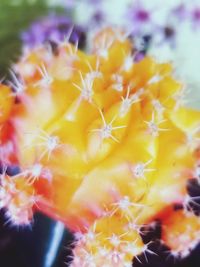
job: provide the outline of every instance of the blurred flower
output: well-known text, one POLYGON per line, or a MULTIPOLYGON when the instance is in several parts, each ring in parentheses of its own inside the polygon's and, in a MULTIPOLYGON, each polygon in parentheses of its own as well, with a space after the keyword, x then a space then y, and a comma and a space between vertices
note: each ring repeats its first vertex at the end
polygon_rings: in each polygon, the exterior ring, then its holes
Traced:
POLYGON ((40 20, 35 21, 30 27, 30 28, 21 34, 21 37, 23 42, 25 46, 32 47, 51 41, 57 43, 64 40, 67 36, 67 35, 71 35, 70 36, 69 42, 74 43, 79 42, 80 47, 84 44, 85 40, 85 35, 84 30, 82 27, 78 26, 73 26, 73 24, 71 20, 63 16, 59 16, 51 15, 47 17, 45 17, 40 20))
POLYGON ((181 4, 176 6, 173 8, 172 9, 172 15, 176 17, 179 21, 181 21, 187 18, 188 14, 188 9, 187 9, 185 4, 181 3, 181 4))
POLYGON ((196 7, 192 10, 191 18, 192 16, 192 23, 194 27, 198 29, 200 26, 200 5, 196 7))
POLYGON ((130 0, 125 0, 121 1, 111 0, 107 1, 103 0, 85 0, 81 1, 76 1, 74 7, 75 20, 80 24, 83 25, 92 31, 102 25, 117 25, 121 26, 125 24, 126 19, 124 15, 127 10, 127 7, 130 2, 130 0))
POLYGON ((128 11, 126 15, 131 31, 135 34, 142 34, 144 35, 148 29, 151 30, 153 29, 151 23, 152 25, 152 10, 148 9, 143 3, 144 2, 136 0, 127 10, 128 11))

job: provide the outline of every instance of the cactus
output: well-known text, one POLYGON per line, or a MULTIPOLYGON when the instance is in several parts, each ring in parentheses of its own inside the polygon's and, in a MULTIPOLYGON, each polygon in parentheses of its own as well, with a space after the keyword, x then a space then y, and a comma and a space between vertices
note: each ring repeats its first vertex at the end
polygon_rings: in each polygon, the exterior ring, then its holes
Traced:
POLYGON ((161 240, 170 248, 172 255, 183 257, 199 242, 200 219, 195 214, 193 205, 198 205, 199 196, 191 196, 186 188, 193 177, 199 186, 200 182, 199 165, 200 112, 184 107, 185 87, 173 77, 173 70, 170 64, 157 64, 153 58, 145 57, 140 61, 135 61, 134 47, 124 31, 119 29, 106 28, 96 34, 92 41, 90 54, 84 53, 66 40, 58 45, 55 52, 41 46, 26 53, 15 66, 9 86, 1 85, 0 91, 1 125, 1 162, 4 167, 0 180, 1 185, 0 198, 1 207, 5 208, 9 221, 15 225, 26 225, 31 223, 34 210, 39 210, 51 217, 62 222, 75 233, 74 259, 70 266, 105 266, 132 266, 132 259, 137 258, 142 253, 156 253, 149 248, 150 243, 144 243, 141 237, 141 229, 154 225, 156 219, 160 221, 162 228, 161 240), (14 164, 20 166, 20 172, 11 177, 6 172, 6 166, 14 164), (8 143, 10 148, 5 154, 8 143))

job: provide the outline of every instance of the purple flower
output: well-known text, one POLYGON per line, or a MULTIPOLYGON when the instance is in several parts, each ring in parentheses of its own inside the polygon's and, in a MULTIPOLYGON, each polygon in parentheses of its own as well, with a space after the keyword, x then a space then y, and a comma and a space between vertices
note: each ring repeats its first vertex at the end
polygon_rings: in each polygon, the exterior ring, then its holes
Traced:
POLYGON ((140 9, 136 10, 136 11, 134 15, 135 19, 139 22, 144 23, 149 21, 150 20, 150 16, 149 12, 144 9, 140 9))
POLYGON ((172 14, 174 18, 179 19, 177 20, 181 23, 185 21, 187 22, 191 22, 192 26, 196 29, 200 27, 200 6, 196 6, 195 8, 194 4, 192 8, 190 8, 183 4, 180 4, 172 10, 172 14))
POLYGON ((137 0, 139 1, 135 1, 133 5, 129 8, 127 16, 128 18, 129 23, 132 29, 132 32, 136 34, 139 34, 143 32, 144 28, 149 26, 151 23, 151 11, 146 9, 144 5, 142 5, 141 1, 137 0))
POLYGON ((29 47, 33 47, 47 42, 52 42, 57 43, 63 41, 66 36, 71 32, 69 41, 73 43, 79 42, 79 46, 83 46, 85 41, 85 33, 82 27, 78 26, 73 26, 72 22, 67 18, 63 16, 59 16, 51 15, 50 16, 42 18, 43 19, 33 22, 29 29, 26 31, 22 32, 21 37, 22 40, 24 45, 29 47))
POLYGON ((187 7, 183 4, 181 4, 177 6, 173 9, 172 8, 172 12, 171 12, 173 16, 174 17, 180 21, 180 22, 188 18, 189 13, 187 7))
POLYGON ((192 23, 194 27, 194 28, 198 29, 196 28, 200 27, 200 6, 198 7, 196 7, 192 10, 191 15, 192 23))

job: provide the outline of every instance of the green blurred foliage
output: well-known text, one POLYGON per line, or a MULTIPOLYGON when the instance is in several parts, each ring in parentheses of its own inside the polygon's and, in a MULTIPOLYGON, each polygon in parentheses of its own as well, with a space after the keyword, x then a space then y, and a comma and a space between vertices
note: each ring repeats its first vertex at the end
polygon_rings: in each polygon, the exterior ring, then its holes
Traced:
POLYGON ((21 52, 21 48, 20 33, 30 25, 36 19, 46 15, 51 12, 58 13, 62 13, 63 11, 61 7, 56 7, 52 8, 48 7, 48 0, 37 0, 33 1, 23 0, 0 0, 0 78, 7 77, 9 70, 10 65, 17 60, 21 52))

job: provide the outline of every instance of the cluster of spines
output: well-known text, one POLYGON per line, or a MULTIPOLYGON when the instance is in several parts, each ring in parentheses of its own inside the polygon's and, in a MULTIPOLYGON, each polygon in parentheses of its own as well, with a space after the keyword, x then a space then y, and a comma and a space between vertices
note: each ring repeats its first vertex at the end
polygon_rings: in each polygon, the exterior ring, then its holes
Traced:
POLYGON ((33 218, 33 208, 36 202, 37 202, 37 198, 34 193, 33 189, 29 187, 29 185, 25 183, 23 177, 13 176, 9 176, 6 172, 6 168, 3 168, 2 174, 0 176, 0 208, 5 208, 5 215, 7 219, 6 223, 7 223, 13 226, 30 226, 33 218))

